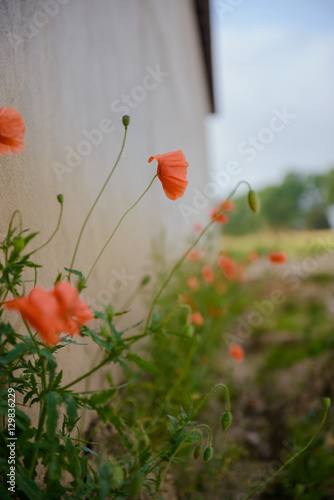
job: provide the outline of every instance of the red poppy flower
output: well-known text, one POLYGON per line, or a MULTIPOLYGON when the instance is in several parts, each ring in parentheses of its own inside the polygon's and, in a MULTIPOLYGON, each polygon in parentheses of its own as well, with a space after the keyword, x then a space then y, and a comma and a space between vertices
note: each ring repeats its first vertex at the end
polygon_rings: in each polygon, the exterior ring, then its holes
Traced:
POLYGON ((257 251, 253 251, 248 254, 248 261, 252 263, 259 259, 259 255, 257 251))
POLYGON ((218 257, 218 265, 223 271, 225 275, 225 277, 229 280, 233 280, 237 275, 237 271, 238 271, 236 262, 227 256, 222 255, 218 257))
POLYGON ((202 326, 204 322, 204 319, 200 312, 194 312, 191 317, 191 322, 198 326, 202 326))
POLYGON ((22 117, 20 113, 16 111, 14 107, 7 108, 3 107, 0 110, 0 154, 3 155, 17 154, 21 152, 24 148, 24 139, 25 125, 22 117))
POLYGON ((244 358, 245 355, 243 347, 239 344, 232 344, 229 348, 229 353, 232 358, 237 362, 242 362, 244 358))
POLYGON ((227 201, 225 199, 225 201, 221 203, 220 208, 223 207, 224 207, 224 211, 228 212, 232 212, 235 208, 235 203, 233 199, 231 199, 227 201))
POLYGON ((165 193, 168 198, 172 200, 176 200, 184 195, 188 182, 186 178, 187 174, 187 169, 189 165, 182 151, 180 150, 160 155, 151 156, 147 162, 151 162, 155 158, 158 162, 157 172, 165 193))
POLYGON ((205 251, 203 250, 192 250, 188 255, 186 259, 189 262, 197 262, 201 261, 204 257, 205 255, 205 251))
POLYGON ((219 210, 221 209, 213 209, 211 213, 211 220, 215 219, 217 216, 215 223, 225 225, 229 222, 229 218, 223 211, 218 217, 217 217, 219 210))
POLYGON ((193 276, 195 277, 190 277, 187 279, 187 283, 188 285, 192 290, 197 291, 200 287, 200 283, 197 277, 193 276))
POLYGON ((202 268, 201 272, 202 274, 203 279, 206 283, 210 283, 213 281, 214 277, 214 273, 211 266, 209 264, 205 264, 202 268))
POLYGON ((279 264, 282 264, 286 262, 287 258, 287 254, 283 251, 278 251, 280 252, 270 252, 268 255, 269 258, 271 262, 279 264))
POLYGON ((68 333, 72 335, 80 333, 79 326, 84 324, 93 319, 93 315, 89 308, 79 297, 77 290, 68 283, 64 282, 58 282, 53 290, 47 292, 42 288, 36 287, 31 291, 27 297, 19 297, 4 303, 4 308, 18 311, 24 319, 28 321, 32 327, 36 329, 46 344, 54 345, 58 343, 60 334, 63 333, 68 333))
POLYGON ((203 227, 201 223, 195 223, 194 226, 194 231, 198 233, 202 231, 203 227))

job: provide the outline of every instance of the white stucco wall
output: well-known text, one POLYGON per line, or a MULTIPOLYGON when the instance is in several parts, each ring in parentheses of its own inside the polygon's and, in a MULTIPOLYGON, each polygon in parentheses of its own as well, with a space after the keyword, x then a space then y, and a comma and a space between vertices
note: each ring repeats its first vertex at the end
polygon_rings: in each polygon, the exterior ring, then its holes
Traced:
MULTIPOLYGON (((192 0, 0 0, 0 106, 14 106, 23 116, 27 127, 25 151, 16 157, 0 157, 0 234, 4 236, 11 213, 16 209, 23 211, 25 226, 41 232, 36 243, 44 242, 56 226, 58 210, 57 193, 63 193, 65 199, 63 224, 53 243, 38 255, 38 262, 48 267, 39 272, 39 283, 50 289, 57 273, 70 263, 76 237, 86 213, 97 194, 118 154, 123 136, 122 115, 129 112, 131 119, 126 147, 118 168, 97 208, 85 233, 75 266, 86 272, 125 209, 137 199, 155 173, 155 165, 146 163, 151 155, 182 149, 189 163, 189 185, 184 199, 173 202, 165 197, 158 178, 146 197, 124 222, 94 273, 84 296, 91 302, 100 297, 111 295, 109 283, 115 272, 135 277, 124 291, 125 296, 129 294, 142 275, 147 262, 152 238, 157 237, 162 227, 169 227, 169 241, 172 245, 191 229, 192 224, 186 224, 180 215, 178 203, 191 203, 193 187, 202 187, 206 180, 206 156, 204 138, 204 119, 210 108, 195 14, 192 0), (91 148, 91 152, 78 160, 78 166, 63 174, 59 174, 59 164, 66 165, 66 155, 70 148, 76 150, 81 140, 87 140, 82 131, 98 128, 104 118, 113 121, 113 131, 104 134, 101 143, 91 148), (124 103, 127 95, 131 96, 130 105, 124 103)), ((75 363, 68 363, 66 379, 72 379, 87 363, 91 353, 88 346, 83 348, 75 363)), ((64 363, 73 359, 73 349, 62 353, 64 363)), ((123 300, 115 293, 112 299, 119 307, 123 300)), ((128 319, 138 318, 143 312, 137 309, 128 319)))

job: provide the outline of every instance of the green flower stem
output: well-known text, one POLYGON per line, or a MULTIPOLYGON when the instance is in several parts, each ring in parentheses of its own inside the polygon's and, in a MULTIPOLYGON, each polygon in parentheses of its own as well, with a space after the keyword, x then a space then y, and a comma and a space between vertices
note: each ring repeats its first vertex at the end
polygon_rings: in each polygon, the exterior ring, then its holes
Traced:
POLYGON ((250 188, 249 182, 241 180, 237 185, 222 205, 217 214, 205 227, 187 251, 181 257, 177 262, 167 277, 163 282, 159 290, 152 303, 148 314, 147 319, 145 326, 146 331, 150 323, 151 319, 155 306, 161 295, 164 290, 174 275, 178 270, 191 251, 193 250, 203 236, 214 223, 218 218, 223 211, 228 202, 236 192, 238 188, 242 183, 246 183, 249 188, 250 188))
POLYGON ((35 253, 43 248, 50 243, 53 238, 58 231, 60 226, 63 213, 63 203, 60 203, 60 210, 57 225, 54 231, 46 242, 40 246, 36 249, 29 253, 31 254, 28 255, 31 255, 35 253))
POLYGON ((106 364, 113 358, 110 355, 93 368, 81 376, 71 382, 62 388, 62 390, 65 390, 89 376, 106 364))
POLYGON ((172 455, 169 459, 167 463, 163 473, 160 479, 157 483, 157 487, 155 492, 154 499, 156 499, 161 486, 163 483, 166 475, 171 463, 178 452, 184 443, 191 435, 192 434, 196 432, 198 427, 205 427, 210 430, 208 431, 210 432, 209 437, 209 442, 211 445, 212 434, 211 436, 211 431, 207 425, 203 424, 202 424, 193 429, 188 433, 186 434, 172 455))
POLYGON ((241 500, 246 500, 252 497, 257 491, 261 489, 275 477, 287 466, 292 462, 300 455, 305 451, 306 451, 322 428, 327 418, 329 407, 325 411, 325 412, 322 420, 315 432, 306 445, 299 451, 289 459, 270 477, 255 488, 246 496, 241 500))
MULTIPOLYGON (((184 378, 186 374, 195 352, 197 348, 197 346, 194 342, 191 349, 188 354, 186 361, 180 374, 174 385, 170 388, 165 397, 166 401, 170 398, 173 393, 184 378)), ((164 409, 161 406, 158 411, 147 432, 147 434, 150 434, 155 425, 158 421, 164 409)))
POLYGON ((216 384, 202 401, 201 401, 192 414, 192 418, 196 415, 218 388, 223 388, 225 392, 226 406, 226 411, 229 412, 230 410, 229 397, 229 393, 228 389, 226 385, 221 383, 222 384, 216 384))
MULTIPOLYGON (((38 427, 36 435, 35 442, 39 442, 42 436, 44 425, 45 420, 47 412, 46 411, 46 406, 43 400, 42 402, 41 400, 39 419, 38 427)), ((38 452, 38 448, 35 448, 33 454, 29 470, 29 477, 32 479, 34 475, 34 471, 36 466, 38 452)))
POLYGON ((84 283, 86 284, 92 272, 103 253, 105 249, 106 248, 119 227, 123 220, 126 216, 141 200, 148 191, 152 185, 155 179, 159 174, 160 172, 156 174, 155 175, 148 186, 145 190, 137 200, 123 215, 117 224, 115 228, 105 244, 99 254, 90 270, 84 283))
MULTIPOLYGON (((40 405, 40 409, 38 426, 36 435, 35 442, 38 443, 42 437, 44 425, 47 413, 46 410, 46 406, 44 400, 41 400, 40 405)), ((42 393, 45 393, 47 390, 46 377, 47 361, 44 357, 42 368, 41 377, 42 393)), ((38 452, 38 447, 36 447, 33 453, 29 470, 29 478, 33 478, 37 460, 38 452)), ((29 328, 28 327, 29 333, 31 333, 29 328)))
POLYGON ((10 220, 6 238, 6 247, 4 252, 5 256, 5 266, 4 266, 6 269, 8 262, 8 243, 12 229, 12 225, 16 214, 19 216, 19 220, 20 234, 22 233, 23 229, 23 221, 21 212, 19 210, 15 210, 12 215, 10 220))
MULTIPOLYGON (((192 431, 195 432, 200 428, 205 428, 207 430, 208 434, 208 442, 207 446, 210 447, 211 447, 212 443, 212 432, 210 428, 207 424, 200 424, 192 431)), ((202 438, 201 441, 202 443, 202 438)))
POLYGON ((106 187, 118 164, 124 149, 127 133, 127 126, 125 126, 124 136, 120 152, 116 161, 102 188, 99 193, 87 215, 79 234, 76 244, 72 259, 70 266, 69 277, 71 274, 76 256, 78 249, 84 230, 91 215, 94 209, 106 187))

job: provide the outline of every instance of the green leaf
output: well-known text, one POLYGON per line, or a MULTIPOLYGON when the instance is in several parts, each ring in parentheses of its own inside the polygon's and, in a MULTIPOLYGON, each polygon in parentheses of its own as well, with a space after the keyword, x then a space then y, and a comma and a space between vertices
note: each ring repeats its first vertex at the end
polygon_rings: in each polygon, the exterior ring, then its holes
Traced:
POLYGON ((146 371, 156 375, 164 375, 160 371, 148 362, 143 359, 137 355, 132 353, 130 353, 126 355, 126 359, 135 363, 137 366, 146 371))
POLYGON ((72 475, 74 479, 79 478, 81 471, 80 461, 79 459, 78 452, 80 452, 80 448, 78 449, 74 446, 71 440, 72 439, 67 439, 65 446, 66 455, 67 455, 68 466, 68 470, 72 475))
POLYGON ((90 449, 84 446, 81 446, 81 450, 86 451, 84 452, 89 453, 97 457, 99 456, 99 455, 90 449))
POLYGON ((47 415, 46 432, 48 439, 52 441, 56 435, 56 431, 58 420, 58 415, 57 406, 61 401, 61 397, 58 393, 54 392, 48 392, 45 397, 45 402, 47 411, 47 415))
POLYGON ((89 404, 90 402, 91 406, 95 408, 99 406, 102 406, 110 402, 110 400, 115 393, 116 393, 116 389, 112 387, 112 389, 105 390, 99 393, 95 394, 89 399, 89 404))
POLYGON ((21 357, 22 356, 28 351, 29 347, 26 343, 19 343, 4 356, 0 359, 3 364, 7 365, 16 359, 21 357))
POLYGON ((77 421, 77 410, 78 406, 75 400, 72 395, 67 395, 65 398, 65 404, 67 408, 68 421, 67 426, 69 431, 71 431, 74 427, 77 421))

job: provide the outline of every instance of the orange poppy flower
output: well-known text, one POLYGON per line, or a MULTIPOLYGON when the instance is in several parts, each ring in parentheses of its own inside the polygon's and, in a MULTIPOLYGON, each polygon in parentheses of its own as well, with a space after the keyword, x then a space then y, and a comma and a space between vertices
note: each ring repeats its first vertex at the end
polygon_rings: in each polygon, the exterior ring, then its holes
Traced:
POLYGON ((195 291, 196 291, 200 288, 200 284, 198 278, 194 276, 195 277, 190 277, 187 279, 187 283, 190 288, 195 291))
POLYGON ((218 258, 218 265, 223 271, 225 275, 225 276, 228 280, 232 280, 236 277, 237 273, 237 265, 235 261, 228 257, 221 254, 218 258))
POLYGON ((201 261, 204 257, 205 255, 205 251, 203 250, 192 250, 188 255, 186 259, 189 262, 197 262, 201 261))
POLYGON ((202 268, 201 272, 202 274, 203 279, 206 283, 210 283, 213 281, 214 277, 214 273, 211 266, 209 264, 205 264, 202 268))
POLYGON ((187 174, 187 169, 189 165, 182 151, 180 150, 160 155, 151 156, 147 162, 151 162, 155 158, 158 162, 157 172, 165 193, 168 198, 172 200, 176 200, 184 195, 188 182, 186 178, 187 174))
POLYGON ((203 227, 201 223, 195 223, 194 226, 194 231, 199 233, 200 232, 202 231, 203 227))
POLYGON ((68 333, 72 335, 80 333, 79 326, 84 324, 93 319, 93 314, 89 308, 79 297, 77 290, 68 283, 62 282, 58 282, 53 290, 47 291, 40 287, 36 287, 31 291, 27 297, 19 297, 4 303, 4 308, 11 310, 17 310, 25 320, 27 320, 31 326, 37 330, 45 343, 51 345, 58 344, 60 333, 68 333))
POLYGON ((225 199, 225 201, 221 203, 220 208, 223 207, 224 207, 224 211, 228 212, 232 212, 235 208, 235 203, 233 199, 231 199, 227 201, 225 199))
POLYGON ((204 319, 200 312, 194 312, 191 316, 191 322, 198 326, 202 326, 204 322, 204 319))
POLYGON ((213 209, 211 213, 211 220, 215 219, 216 217, 215 223, 226 225, 229 221, 229 217, 223 212, 217 217, 218 212, 219 212, 220 209, 213 209))
POLYGON ((278 251, 280 252, 270 252, 268 255, 269 258, 271 262, 279 264, 282 264, 286 262, 287 258, 287 254, 283 251, 278 251))
POLYGON ((245 356, 244 350, 242 346, 239 344, 232 344, 229 348, 229 353, 232 358, 237 362, 242 362, 245 356))
POLYGON ((253 251, 248 254, 248 261, 252 263, 259 259, 259 255, 257 251, 253 251))
POLYGON ((25 125, 22 117, 20 113, 16 111, 14 107, 6 108, 1 106, 0 111, 0 154, 3 155, 18 154, 23 151, 24 147, 24 139, 25 125))

